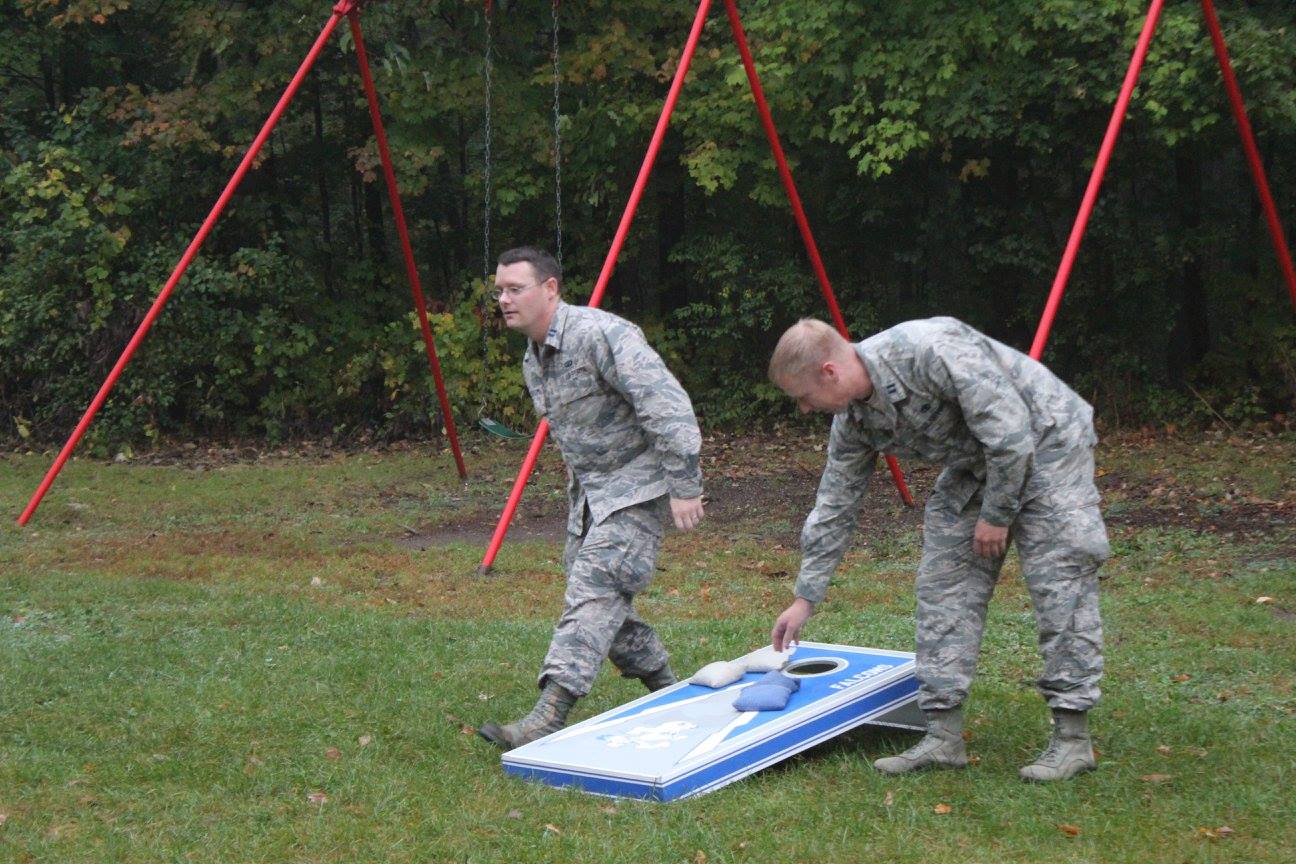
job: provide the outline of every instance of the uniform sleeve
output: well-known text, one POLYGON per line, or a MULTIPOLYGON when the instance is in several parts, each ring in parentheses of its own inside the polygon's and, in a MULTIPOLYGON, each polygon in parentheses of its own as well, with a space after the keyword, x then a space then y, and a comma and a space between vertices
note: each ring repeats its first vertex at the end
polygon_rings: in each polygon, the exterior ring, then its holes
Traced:
POLYGON ((918 367, 937 390, 960 406, 966 426, 983 448, 986 465, 986 479, 980 518, 991 525, 1002 527, 1010 525, 1021 508, 1021 495, 1034 457, 1034 442, 1030 410, 1005 372, 984 349, 973 341, 957 338, 945 338, 926 347, 920 354, 918 367))
POLYGON ((670 496, 679 499, 697 498, 703 493, 700 463, 701 435, 689 396, 656 352, 649 346, 640 329, 634 326, 618 326, 604 333, 607 351, 599 357, 600 375, 632 404, 639 422, 653 443, 665 474, 670 496))
POLYGON ((855 530, 859 508, 875 466, 877 452, 860 437, 856 425, 840 414, 834 417, 829 439, 827 461, 818 489, 815 506, 805 522, 801 535, 802 561, 795 589, 796 596, 817 604, 823 600, 833 573, 843 557, 855 530))

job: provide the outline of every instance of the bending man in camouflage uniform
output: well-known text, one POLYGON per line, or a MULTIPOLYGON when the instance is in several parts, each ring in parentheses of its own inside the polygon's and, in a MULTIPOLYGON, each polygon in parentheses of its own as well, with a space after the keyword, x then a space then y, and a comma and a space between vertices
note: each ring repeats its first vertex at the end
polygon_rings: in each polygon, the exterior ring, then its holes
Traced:
POLYGON ((859 507, 879 451, 943 463, 925 510, 923 553, 916 581, 917 676, 920 682, 919 703, 927 718, 928 735, 910 751, 874 763, 884 773, 901 773, 927 767, 961 767, 968 764, 962 734, 962 707, 972 680, 989 602, 1010 539, 1017 544, 1025 582, 1033 604, 1044 668, 1037 684, 1053 713, 1053 734, 1048 748, 1020 773, 1025 780, 1062 780, 1096 767, 1085 718, 1098 699, 1102 664, 1097 571, 1110 552, 1094 481, 1092 408, 1041 364, 950 317, 902 323, 853 346, 822 321, 803 320, 784 333, 770 362, 769 377, 805 410, 834 413, 825 467, 815 505, 802 531, 803 558, 792 605, 779 616, 771 634, 775 649, 796 638, 825 592, 854 532, 859 507))
POLYGON ((545 417, 568 468, 569 516, 564 564, 567 575, 565 603, 539 676, 541 696, 531 713, 513 724, 483 724, 478 734, 508 750, 561 729, 575 700, 587 694, 605 658, 610 658, 624 676, 641 679, 650 691, 675 683, 665 648, 654 630, 635 613, 632 600, 651 582, 667 512, 680 530, 692 530, 703 518, 699 431, 689 397, 636 326, 617 316, 587 306, 570 306, 560 300, 560 267, 548 253, 523 246, 499 257, 495 292, 506 324, 529 338, 522 371, 538 415, 545 417))

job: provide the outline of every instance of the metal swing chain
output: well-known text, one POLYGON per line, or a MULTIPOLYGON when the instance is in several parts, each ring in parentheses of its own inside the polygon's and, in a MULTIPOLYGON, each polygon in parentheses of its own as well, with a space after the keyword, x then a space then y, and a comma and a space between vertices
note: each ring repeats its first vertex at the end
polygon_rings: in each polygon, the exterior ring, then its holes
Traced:
POLYGON ((560 105, 559 0, 552 0, 552 46, 553 86, 553 149, 555 184, 555 233, 556 243, 555 256, 560 268, 563 262, 562 193, 562 165, 560 105))
POLYGON ((481 397, 479 403, 479 416, 484 414, 487 396, 486 373, 489 366, 489 349, 488 326, 490 315, 489 293, 485 288, 485 283, 490 275, 492 172, 492 81, 493 41, 491 0, 486 0, 484 16, 485 36, 485 45, 483 71, 485 96, 484 121, 483 212, 483 296, 481 310, 482 372, 481 397))
POLYGON ((484 181, 483 204, 483 276, 490 275, 490 239, 491 217, 492 175, 492 86, 493 36, 491 22, 490 5, 488 1, 484 17, 485 33, 485 48, 483 70, 485 93, 484 126, 484 181))

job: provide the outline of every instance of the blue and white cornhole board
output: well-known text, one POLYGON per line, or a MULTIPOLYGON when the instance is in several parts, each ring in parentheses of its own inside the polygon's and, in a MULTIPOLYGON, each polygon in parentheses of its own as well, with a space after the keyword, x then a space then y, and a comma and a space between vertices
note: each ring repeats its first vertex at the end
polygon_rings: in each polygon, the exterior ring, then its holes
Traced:
POLYGON ((556 786, 573 786, 592 793, 666 801, 710 792, 864 723, 918 730, 925 725, 916 704, 917 686, 912 653, 825 643, 802 642, 785 670, 802 682, 783 711, 743 712, 732 707, 741 689, 757 681, 764 673, 750 673, 727 687, 715 689, 683 681, 504 754, 502 760, 506 773, 556 786))

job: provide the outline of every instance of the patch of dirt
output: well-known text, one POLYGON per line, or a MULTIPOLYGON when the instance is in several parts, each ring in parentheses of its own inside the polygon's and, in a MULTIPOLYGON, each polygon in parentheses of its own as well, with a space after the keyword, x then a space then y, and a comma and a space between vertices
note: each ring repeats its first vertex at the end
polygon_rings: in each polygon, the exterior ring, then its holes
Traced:
MULTIPOLYGON (((479 509, 471 513, 457 516, 450 521, 434 525, 425 525, 416 530, 407 529, 406 533, 392 540, 400 547, 421 552, 441 544, 455 542, 485 545, 492 537, 502 510, 502 506, 491 510, 479 509)), ((564 542, 566 537, 567 513, 547 510, 529 510, 520 505, 508 531, 506 541, 525 541, 530 540, 564 542)))
MULTIPOLYGON (((1251 442, 1210 433, 1170 438, 1139 433, 1117 436, 1100 448, 1098 485, 1103 494, 1104 513, 1110 527, 1136 530, 1153 527, 1186 529, 1202 533, 1273 540, 1285 550, 1296 543, 1296 489, 1286 488, 1272 500, 1257 496, 1241 480, 1227 476, 1228 455, 1246 446, 1254 459, 1266 459, 1283 472, 1292 441, 1262 436, 1251 442), (1214 476, 1216 493, 1204 488, 1207 473, 1214 476), (1226 467, 1203 472, 1199 466, 1218 464, 1226 467)), ((735 435, 709 435, 703 449, 707 517, 702 533, 746 537, 795 549, 802 523, 812 507, 824 460, 825 432, 798 427, 735 435)), ((921 528, 922 507, 940 469, 936 466, 910 463, 902 465, 917 506, 908 509, 901 504, 885 465, 880 462, 859 518, 861 536, 885 536, 921 528)), ((567 508, 563 496, 542 494, 562 487, 562 470, 554 452, 552 463, 528 492, 509 531, 509 540, 564 540, 567 508)), ((403 547, 422 550, 453 541, 485 544, 491 538, 504 501, 477 501, 449 519, 419 525, 394 541, 403 547)))
MULTIPOLYGON (((709 456, 704 456, 706 520, 701 532, 740 534, 796 548, 802 523, 813 506, 823 462, 823 440, 802 436, 791 440, 760 436, 708 440, 709 456)), ((884 465, 880 462, 860 515, 861 532, 880 533, 920 528, 922 521, 922 504, 939 469, 928 466, 904 465, 916 507, 905 508, 884 465)), ((422 524, 393 539, 401 547, 422 551, 446 542, 487 543, 492 536, 504 503, 502 499, 496 507, 481 507, 448 520, 422 524)), ((564 541, 566 536, 566 498, 536 496, 533 502, 524 495, 505 541, 529 540, 564 541)))
POLYGON ((1282 502, 1261 504, 1245 503, 1205 509, 1190 504, 1186 506, 1148 504, 1108 512, 1105 518, 1109 524, 1133 528, 1162 527, 1186 528, 1201 533, 1247 536, 1271 536, 1276 532, 1291 530, 1296 522, 1296 509, 1282 502))

